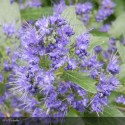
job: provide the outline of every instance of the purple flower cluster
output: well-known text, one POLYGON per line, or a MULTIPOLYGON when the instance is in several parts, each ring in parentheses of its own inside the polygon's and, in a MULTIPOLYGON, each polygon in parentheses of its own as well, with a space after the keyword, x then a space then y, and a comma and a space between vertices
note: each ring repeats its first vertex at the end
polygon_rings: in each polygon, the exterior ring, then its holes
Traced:
POLYGON ((5 34, 9 37, 12 37, 15 33, 16 32, 15 25, 13 24, 4 24, 3 26, 3 30, 5 34))
POLYGON ((114 11, 115 3, 110 0, 103 0, 101 4, 101 6, 97 13, 96 18, 97 22, 101 22, 107 19, 110 15, 114 13, 114 11))
POLYGON ((97 54, 101 53, 103 49, 102 48, 102 47, 98 45, 99 46, 94 47, 94 50, 96 54, 97 54))
POLYGON ((71 36, 74 35, 74 31, 72 29, 65 20, 61 18, 56 16, 52 16, 47 19, 46 18, 40 19, 35 23, 36 27, 37 28, 28 28, 24 29, 25 33, 21 33, 22 47, 23 45, 24 51, 22 55, 22 58, 26 59, 29 63, 30 64, 38 64, 40 63, 40 59, 39 57, 45 56, 49 57, 49 60, 51 60, 51 64, 50 65, 53 69, 57 69, 64 65, 68 57, 67 55, 68 51, 68 50, 66 47, 69 42, 71 36), (38 31, 35 29, 38 28, 38 31))
POLYGON ((93 7, 91 3, 92 2, 87 2, 83 4, 78 3, 80 4, 77 4, 76 9, 76 13, 79 17, 80 15, 80 18, 84 23, 86 26, 89 22, 90 18, 90 12, 92 11, 93 7))
POLYGON ((90 54, 87 52, 88 46, 89 48, 90 39, 90 35, 87 33, 85 33, 77 37, 76 49, 76 53, 79 57, 79 58, 83 59, 90 54))
POLYGON ((98 77, 100 77, 99 80, 99 84, 97 85, 97 89, 98 93, 93 97, 91 101, 92 105, 91 106, 93 111, 98 112, 103 112, 103 107, 108 105, 108 96, 110 96, 111 92, 115 90, 118 86, 119 85, 119 81, 114 77, 112 77, 108 79, 106 77, 104 74, 102 74, 98 77))
POLYGON ((110 59, 106 69, 107 69, 107 73, 106 73, 102 70, 106 64, 102 61, 99 61, 98 58, 98 54, 102 51, 103 51, 101 47, 99 46, 95 47, 94 49, 97 55, 95 56, 89 56, 89 58, 82 59, 81 67, 81 69, 82 67, 84 72, 88 72, 91 78, 95 79, 96 80, 98 84, 97 85, 97 94, 92 98, 90 103, 91 105, 92 111, 99 113, 99 112, 103 112, 104 106, 107 106, 109 104, 108 101, 108 96, 110 96, 111 92, 115 90, 115 88, 116 90, 119 84, 119 82, 116 78, 115 75, 119 73, 120 69, 120 67, 116 56, 114 56, 110 59), (106 74, 110 74, 111 73, 110 77, 106 74))
POLYGON ((122 94, 121 96, 119 96, 116 100, 117 103, 121 103, 121 104, 125 105, 125 98, 122 94))
MULTIPOLYGON (((87 72, 90 74, 90 77, 96 80, 98 84, 97 85, 97 94, 92 98, 90 103, 91 105, 92 111, 99 113, 99 112, 103 112, 104 106, 107 106, 109 104, 108 99, 108 98, 110 95, 112 91, 116 90, 119 84, 119 82, 115 76, 115 75, 119 73, 120 69, 119 63, 118 62, 118 58, 116 56, 112 56, 107 65, 107 72, 105 75, 105 73, 102 69, 104 68, 105 64, 103 61, 98 61, 98 54, 104 50, 99 46, 96 46, 94 49, 97 55, 96 56, 92 56, 88 58, 83 59, 82 62, 81 66, 84 70, 82 71, 87 72), (107 74, 111 74, 110 76, 110 78, 107 74)), ((110 44, 112 45, 113 44, 110 40, 110 44)), ((109 52, 110 51, 106 52, 109 53, 109 52)))
POLYGON ((60 0, 60 3, 58 4, 54 4, 53 11, 54 9, 54 15, 60 15, 66 7, 65 1, 64 0, 60 0))
MULTIPOLYGON (((10 91, 19 98, 20 102, 19 106, 21 110, 28 112, 30 116, 37 117, 65 117, 71 107, 76 110, 80 112, 84 112, 86 108, 89 108, 89 101, 91 101, 91 110, 95 112, 103 112, 103 107, 108 105, 108 97, 110 96, 111 92, 115 90, 119 84, 119 81, 114 76, 119 73, 120 70, 118 61, 115 55, 106 63, 101 60, 101 62, 98 58, 99 53, 104 50, 100 46, 96 46, 94 49, 96 54, 91 56, 88 49, 90 42, 90 35, 88 31, 80 35, 76 38, 76 43, 71 45, 69 49, 68 46, 71 41, 71 38, 75 33, 72 28, 66 20, 58 15, 54 15, 49 17, 44 17, 40 19, 33 24, 27 24, 21 29, 20 34, 21 43, 19 51, 15 53, 16 57, 13 59, 15 64, 16 58, 18 58, 18 60, 23 62, 23 65, 18 65, 18 62, 13 68, 13 76, 10 83, 11 86, 10 91), (65 74, 65 70, 69 70, 86 71, 89 73, 88 77, 95 80, 97 83, 97 93, 89 100, 87 92, 82 88, 71 80, 62 79, 65 74), (74 54, 69 54, 72 52, 74 54)), ((110 48, 115 46, 114 42, 110 39, 110 48)), ((8 64, 6 70, 10 68, 8 64)), ((14 112, 16 113, 20 116, 19 112, 14 112)))
POLYGON ((87 92, 77 85, 71 82, 63 82, 59 83, 57 87, 56 86, 55 80, 55 76, 52 71, 45 71, 36 67, 29 68, 27 67, 17 67, 17 69, 15 69, 15 74, 19 76, 20 77, 16 77, 16 83, 15 81, 12 85, 13 87, 11 88, 14 93, 15 94, 20 96, 20 100, 22 100, 23 105, 22 103, 23 109, 24 109, 32 115, 30 116, 37 117, 42 117, 44 114, 47 118, 48 116, 59 117, 64 117, 67 113, 70 105, 75 109, 81 112, 84 111, 87 106, 88 103, 87 92), (41 94, 41 96, 40 100, 36 100, 35 96, 39 95, 37 94, 41 94), (39 108, 42 103, 43 107, 39 108), (81 96, 81 99, 78 99, 80 98, 81 96), (75 90, 75 94, 74 92, 75 90))
POLYGON ((117 40, 113 37, 109 39, 108 44, 108 52, 111 53, 115 53, 117 50, 116 44, 117 40))
POLYGON ((113 56, 110 61, 108 65, 107 69, 112 75, 116 75, 117 74, 120 72, 120 67, 118 62, 117 57, 113 56))
MULTIPOLYGON (((19 56, 19 60, 26 61, 26 66, 20 66, 16 65, 13 70, 14 74, 11 84, 11 90, 14 94, 19 96, 20 100, 22 101, 21 105, 23 109, 24 109, 34 117, 48 116, 59 117, 64 117, 67 113, 70 105, 77 110, 81 112, 84 111, 88 104, 88 100, 86 91, 77 85, 71 82, 62 81, 58 76, 57 78, 58 73, 57 71, 62 68, 66 70, 73 70, 77 68, 77 62, 75 58, 69 56, 69 51, 67 47, 70 41, 71 36, 74 35, 74 32, 66 20, 57 16, 51 16, 51 17, 39 19, 33 28, 30 24, 28 27, 23 27, 20 32, 21 42, 21 51, 19 56), (49 65, 47 68, 41 67, 41 63, 46 60, 43 59, 47 59, 49 61, 49 65), (39 101, 37 98, 39 94, 39 101)), ((89 42, 89 34, 86 33, 78 37, 77 48, 86 52, 87 54, 87 49, 89 42), (79 47, 82 45, 82 48, 79 47)))

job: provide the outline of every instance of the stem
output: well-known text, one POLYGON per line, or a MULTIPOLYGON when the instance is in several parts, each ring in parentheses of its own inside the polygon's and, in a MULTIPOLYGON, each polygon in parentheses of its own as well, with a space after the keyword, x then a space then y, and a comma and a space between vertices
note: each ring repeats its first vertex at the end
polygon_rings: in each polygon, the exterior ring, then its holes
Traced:
POLYGON ((64 73, 62 72, 56 72, 55 74, 56 76, 61 75, 64 73))

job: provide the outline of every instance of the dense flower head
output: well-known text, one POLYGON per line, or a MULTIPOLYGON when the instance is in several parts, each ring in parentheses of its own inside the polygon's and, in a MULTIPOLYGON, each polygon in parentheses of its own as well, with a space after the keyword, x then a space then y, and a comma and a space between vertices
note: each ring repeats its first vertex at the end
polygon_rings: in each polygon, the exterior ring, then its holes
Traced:
MULTIPOLYGON (((21 42, 18 51, 15 52, 12 58, 12 64, 5 62, 4 67, 5 72, 12 71, 12 76, 8 77, 10 78, 9 82, 10 86, 8 87, 13 94, 17 96, 17 98, 12 100, 11 104, 22 111, 27 112, 30 116, 35 117, 43 117, 43 120, 47 123, 49 122, 51 117, 57 118, 61 117, 65 117, 69 111, 71 107, 79 112, 83 112, 87 109, 98 113, 103 112, 104 106, 108 106, 108 97, 112 94, 110 93, 118 88, 119 82, 115 76, 120 71, 119 66, 118 59, 114 56, 109 60, 99 59, 99 57, 104 51, 101 46, 96 46, 94 49, 95 53, 91 53, 88 49, 90 45, 90 32, 85 32, 76 37, 75 42, 77 43, 72 43, 72 37, 75 33, 73 30, 73 28, 68 21, 60 16, 60 14, 55 15, 48 17, 44 17, 40 19, 33 23, 29 24, 25 23, 20 31, 20 38, 21 42), (76 82, 76 84, 70 77, 74 78, 78 76, 72 76, 72 73, 74 73, 74 70, 80 73, 82 78, 82 76, 95 81, 96 83, 96 88, 95 92, 90 98, 91 92, 84 88, 77 84, 84 84, 84 79, 83 83, 76 82), (48 120, 44 119, 46 116, 48 120), (88 75, 84 76, 84 73, 88 75), (69 78, 62 78, 67 77, 69 78), (20 104, 17 106, 15 105, 20 104)), ((83 10, 79 10, 76 14, 86 14, 83 16, 88 16, 88 15, 92 9, 92 4, 87 2, 83 5, 78 5, 76 9, 81 9, 78 6, 83 6, 83 10)), ((115 46, 115 40, 111 39, 109 43, 109 47, 111 48, 115 46)), ((21 116, 20 112, 15 111, 11 116, 21 116)), ((7 47, 7 54, 9 55, 10 51, 7 47)), ((1 97, 1 102, 5 101, 1 97)), ((109 49, 106 53, 110 54, 109 49)), ((82 79, 77 79, 81 82, 82 82, 82 79)), ((63 2, 59 4, 64 4, 63 2)))
POLYGON ((103 0, 102 3, 101 7, 100 8, 97 13, 96 18, 97 22, 101 22, 107 19, 110 15, 114 13, 114 11, 115 3, 110 0, 103 0))
POLYGON ((4 113, 0 112, 0 117, 5 117, 4 113))
POLYGON ((39 19, 35 24, 35 25, 38 29, 37 31, 36 28, 32 28, 32 26, 28 26, 30 27, 24 29, 25 33, 21 33, 21 37, 22 45, 24 49, 24 51, 22 55, 22 59, 23 58, 29 62, 31 64, 39 64, 40 58, 39 60, 39 56, 41 56, 48 55, 50 60, 53 62, 49 65, 55 69, 57 69, 61 67, 66 62, 68 50, 66 47, 66 45, 71 41, 69 41, 71 36, 74 35, 74 31, 72 29, 68 24, 65 19, 62 18, 57 16, 52 16, 48 18, 39 19))
POLYGON ((107 68, 110 73, 114 75, 118 74, 120 70, 119 63, 116 56, 113 56, 110 61, 107 68))
POLYGON ((80 16, 81 19, 84 23, 86 26, 89 22, 90 18, 90 12, 92 11, 93 7, 91 2, 87 2, 83 4, 80 4, 80 3, 76 5, 76 14, 80 16))
POLYGON ((61 1, 57 4, 55 3, 53 8, 55 16, 56 15, 60 15, 66 7, 65 1, 63 0, 59 0, 61 1))
POLYGON ((90 59, 86 60, 83 61, 85 62, 81 65, 84 67, 88 67, 87 68, 92 70, 93 69, 100 69, 103 65, 98 61, 96 56, 92 56, 90 59))
POLYGON ((91 105, 92 111, 99 112, 103 112, 104 105, 105 106, 109 104, 108 101, 108 96, 110 96, 111 92, 115 90, 115 88, 116 90, 119 84, 119 81, 114 77, 109 78, 109 79, 103 74, 102 74, 98 77, 100 77, 99 82, 99 84, 97 86, 97 94, 92 98, 91 103, 92 103, 91 105))
POLYGON ((97 45, 99 46, 94 47, 94 50, 96 54, 98 54, 103 50, 101 46, 97 45))
POLYGON ((4 63, 4 71, 8 72, 12 71, 13 67, 13 66, 10 62, 6 61, 4 63))
POLYGON ((87 33, 85 33, 77 37, 76 50, 76 54, 80 57, 78 58, 83 58, 89 55, 89 52, 88 54, 87 50, 89 46, 90 40, 90 35, 87 33))
POLYGON ((76 7, 76 13, 79 15, 86 14, 84 13, 89 13, 92 9, 92 4, 89 2, 87 2, 83 4, 78 4, 76 7))
POLYGON ((5 34, 9 37, 12 37, 16 31, 15 26, 14 24, 4 24, 3 26, 3 30, 5 34))
POLYGON ((98 93, 97 96, 96 94, 92 100, 92 103, 91 108, 92 106, 92 111, 97 112, 103 112, 104 105, 105 106, 109 105, 108 104, 108 98, 102 93, 98 93))
POLYGON ((55 78, 53 72, 49 71, 43 71, 40 69, 35 70, 31 68, 29 68, 25 67, 21 68, 19 66, 15 72, 19 76, 15 79, 17 80, 12 84, 13 88, 12 89, 14 93, 20 95, 23 102, 23 108, 24 106, 27 111, 27 107, 29 109, 32 116, 37 116, 35 112, 37 111, 40 111, 39 116, 42 116, 43 112, 44 114, 53 116, 53 112, 55 116, 55 114, 58 113, 63 117, 67 114, 69 108, 69 104, 70 105, 75 109, 81 112, 84 111, 87 106, 88 100, 86 91, 77 85, 71 82, 62 82, 58 84, 58 87, 55 86, 55 78), (43 96, 39 101, 34 98, 34 95, 37 95, 40 91, 43 96), (40 110, 38 110, 38 108, 40 104, 44 104, 46 106, 40 110), (72 94, 73 96, 73 100, 72 100, 69 98, 72 94), (79 101, 78 96, 78 94, 81 98, 79 101), (71 93, 74 91, 75 91, 75 93, 71 93), (32 72, 35 71, 34 73, 32 72))
POLYGON ((108 46, 108 51, 109 53, 113 53, 114 51, 114 54, 117 50, 116 44, 117 40, 113 37, 109 39, 108 44, 109 48, 108 46))
MULTIPOLYGON (((69 105, 80 112, 84 111, 87 106, 88 102, 87 92, 79 86, 69 81, 62 81, 59 76, 57 78, 58 72, 56 72, 62 68, 66 70, 75 70, 77 67, 77 60, 74 58, 69 56, 69 50, 66 46, 70 43, 70 39, 74 32, 66 20, 58 16, 51 16, 51 17, 39 19, 34 26, 29 25, 22 28, 20 32, 21 42, 21 52, 19 49, 19 60, 26 61, 26 66, 20 66, 16 65, 13 70, 14 76, 12 79, 11 84, 12 88, 10 89, 12 92, 20 97, 21 103, 20 107, 30 113, 31 116, 47 116, 60 117, 58 116, 64 117, 67 113, 69 109, 69 105), (49 62, 47 67, 45 68, 41 66, 44 60, 45 58, 49 62), (39 94, 40 97, 38 101, 37 97, 39 94), (68 97, 72 96, 73 98, 72 100, 68 97), (43 107, 39 107, 42 103, 43 107), (39 111, 39 115, 35 114, 39 111), (60 81, 57 83, 58 79, 60 81), (72 92, 75 91, 75 93, 72 92)), ((86 52, 89 45, 89 35, 90 34, 86 33, 78 37, 78 41, 77 45, 78 49, 85 50, 86 52)))
POLYGON ((124 106, 125 104, 125 97, 122 95, 120 95, 120 96, 116 98, 116 102, 119 103, 123 104, 124 106))

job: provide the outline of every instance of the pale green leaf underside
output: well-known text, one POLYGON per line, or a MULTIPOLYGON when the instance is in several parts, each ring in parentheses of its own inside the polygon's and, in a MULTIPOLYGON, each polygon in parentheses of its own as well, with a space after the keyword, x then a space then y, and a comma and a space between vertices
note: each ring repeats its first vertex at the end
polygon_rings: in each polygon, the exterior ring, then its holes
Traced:
POLYGON ((0 25, 4 24, 5 23, 11 23, 9 24, 14 23, 15 23, 15 21, 18 28, 21 24, 20 12, 19 7, 17 3, 10 4, 10 0, 0 0, 0 25))
POLYGON ((91 39, 90 46, 88 49, 90 50, 88 51, 92 51, 94 47, 98 46, 99 45, 103 47, 104 50, 105 48, 105 51, 108 47, 108 42, 109 38, 105 36, 95 36, 91 35, 91 39))
POLYGON ((113 22, 109 32, 110 35, 113 36, 118 37, 122 35, 123 34, 125 34, 125 11, 123 14, 119 15, 117 19, 113 22))
POLYGON ((122 64, 120 67, 120 72, 117 76, 117 77, 123 85, 124 83, 125 85, 125 64, 122 64))
POLYGON ((125 46, 120 43, 120 41, 117 41, 116 47, 117 45, 117 50, 123 63, 125 62, 125 46))

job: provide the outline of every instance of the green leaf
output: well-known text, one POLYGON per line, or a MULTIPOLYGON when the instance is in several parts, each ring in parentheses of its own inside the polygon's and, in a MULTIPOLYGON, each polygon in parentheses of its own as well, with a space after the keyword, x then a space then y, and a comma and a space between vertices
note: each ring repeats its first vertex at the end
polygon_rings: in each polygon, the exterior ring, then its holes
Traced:
POLYGON ((29 8, 21 11, 21 18, 24 20, 37 20, 37 19, 42 17, 45 16, 49 16, 53 14, 53 10, 52 7, 43 7, 41 8, 29 8))
POLYGON ((72 109, 70 109, 66 117, 78 117, 78 114, 76 113, 77 112, 72 109))
POLYGON ((16 24, 17 27, 18 29, 21 24, 20 12, 18 4, 15 3, 11 4, 10 5, 10 0, 0 0, 0 25, 4 24, 5 23, 9 23, 10 24, 16 22, 17 26, 16 24))
POLYGON ((117 19, 113 22, 111 27, 109 33, 111 36, 119 37, 123 34, 125 34, 125 11, 124 13, 118 16, 117 19))
POLYGON ((105 107, 102 115, 100 116, 107 117, 125 117, 123 113, 116 108, 116 107, 111 106, 107 107, 109 106, 105 107))
POLYGON ((67 81, 71 81, 76 84, 78 85, 87 91, 92 93, 96 93, 96 89, 95 82, 96 84, 95 80, 92 79, 88 77, 88 76, 81 72, 73 71, 68 71, 64 72, 64 77, 63 78, 67 81))
POLYGON ((98 46, 99 45, 103 47, 105 49, 109 48, 108 47, 108 42, 109 38, 105 36, 95 36, 91 35, 91 40, 90 45, 88 49, 90 51, 92 51, 94 47, 98 46))
POLYGON ((117 76, 118 80, 121 80, 119 81, 123 84, 125 84, 125 64, 122 64, 120 67, 120 72, 117 76))
POLYGON ((116 4, 115 9, 115 15, 118 16, 125 11, 125 1, 123 0, 114 0, 115 4, 116 4))
POLYGON ((75 33, 76 34, 72 36, 71 40, 71 44, 73 44, 75 41, 77 36, 82 34, 86 32, 86 29, 83 23, 84 22, 82 22, 78 19, 76 15, 75 8, 74 6, 70 6, 68 7, 62 12, 61 16, 66 19, 69 23, 70 25, 73 29, 75 33))
POLYGON ((116 47, 117 45, 117 50, 119 54, 122 61, 123 62, 125 62, 125 46, 124 45, 119 42, 121 41, 117 41, 116 47))

